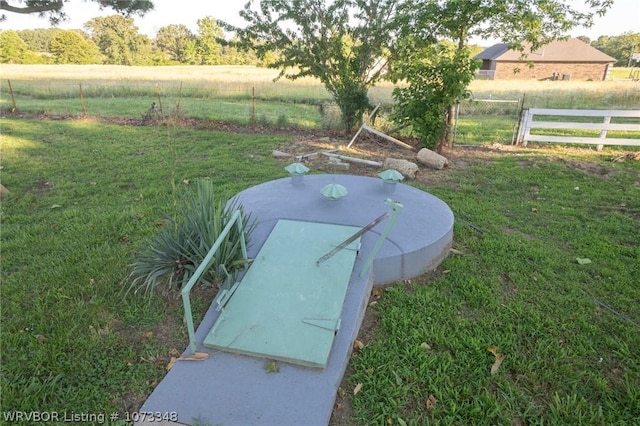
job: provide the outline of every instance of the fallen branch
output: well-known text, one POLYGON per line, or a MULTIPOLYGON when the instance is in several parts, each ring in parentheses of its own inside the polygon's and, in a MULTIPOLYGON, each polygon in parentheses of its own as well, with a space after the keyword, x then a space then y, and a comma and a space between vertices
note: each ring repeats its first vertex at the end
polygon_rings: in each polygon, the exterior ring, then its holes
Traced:
MULTIPOLYGON (((347 148, 350 148, 351 146, 355 141, 365 126, 365 125, 368 120, 368 118, 359 129, 355 135, 353 137, 347 146, 347 148)), ((380 106, 380 104, 378 104, 369 116, 369 118, 373 117, 377 111, 380 106)))
POLYGON ((349 143, 346 148, 350 148, 351 146, 357 138, 363 129, 364 125, 362 125, 353 137, 349 143))
POLYGON ((613 162, 618 162, 623 161, 627 159, 636 160, 640 160, 640 152, 636 152, 638 153, 627 153, 617 157, 611 160, 613 162))
POLYGON ((410 150, 415 151, 415 148, 397 139, 387 135, 384 133, 370 127, 366 125, 362 125, 362 129, 368 130, 367 131, 385 139, 397 145, 410 150))

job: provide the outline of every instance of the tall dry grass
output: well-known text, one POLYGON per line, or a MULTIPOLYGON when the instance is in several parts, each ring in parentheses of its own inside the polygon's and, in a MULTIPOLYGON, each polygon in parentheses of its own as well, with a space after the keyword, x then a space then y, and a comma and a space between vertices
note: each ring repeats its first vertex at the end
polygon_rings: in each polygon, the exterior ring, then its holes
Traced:
POLYGON ((524 99, 525 107, 554 108, 597 109, 605 108, 640 109, 640 83, 631 81, 549 81, 527 80, 474 80, 469 87, 475 98, 482 99, 524 99))
MULTIPOLYGON (((76 84, 99 86, 101 91, 113 90, 118 93, 124 93, 132 87, 160 85, 177 90, 179 83, 185 84, 181 95, 195 97, 208 97, 226 93, 242 93, 248 95, 254 90, 265 97, 283 99, 289 97, 293 100, 312 100, 323 101, 331 99, 318 80, 313 78, 303 78, 293 81, 284 79, 274 82, 278 74, 277 70, 247 66, 194 66, 138 67, 107 65, 3 65, 0 71, 3 92, 6 80, 30 82, 36 87, 50 86, 53 95, 55 85, 76 84)), ((469 88, 476 99, 525 99, 525 106, 532 107, 567 108, 609 108, 640 109, 640 83, 631 81, 548 81, 526 80, 475 80, 469 88)), ((391 104, 393 100, 391 94, 394 86, 388 82, 384 82, 371 89, 370 95, 374 103, 391 104)))

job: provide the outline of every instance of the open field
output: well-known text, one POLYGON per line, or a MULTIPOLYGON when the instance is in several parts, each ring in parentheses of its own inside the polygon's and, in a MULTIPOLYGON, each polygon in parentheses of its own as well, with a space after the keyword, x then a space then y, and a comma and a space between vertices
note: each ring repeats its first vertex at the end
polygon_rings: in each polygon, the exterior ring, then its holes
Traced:
MULTIPOLYGON (((273 82, 278 71, 247 66, 200 66, 149 67, 46 65, 3 65, 0 83, 0 109, 7 112, 16 109, 20 113, 53 116, 78 116, 107 117, 143 121, 145 116, 153 119, 170 115, 182 118, 245 125, 306 129, 342 129, 340 114, 330 95, 316 79, 308 78, 291 81, 284 79, 273 82), (153 103, 156 107, 150 115, 149 110, 153 103)), ((520 107, 604 109, 640 109, 640 92, 638 82, 626 81, 587 82, 573 81, 499 81, 475 80, 470 87, 475 100, 511 100, 513 103, 462 102, 455 140, 457 144, 511 143, 520 107)), ((396 127, 386 119, 392 107, 392 83, 384 82, 370 89, 370 101, 382 104, 377 125, 386 131, 396 127)), ((632 134, 619 137, 636 137, 632 134)))
POLYGON ((640 79, 640 67, 615 67, 610 70, 610 78, 615 80, 616 79, 640 79))
MULTIPOLYGON (((254 90, 259 99, 275 99, 306 100, 312 104, 330 100, 330 96, 315 78, 307 78, 291 81, 283 79, 273 82, 278 73, 276 70, 246 66, 198 66, 149 67, 46 65, 2 65, 2 109, 8 105, 6 80, 19 81, 23 88, 17 91, 43 98, 68 97, 79 99, 78 83, 82 82, 86 97, 115 96, 148 96, 151 100, 156 94, 156 84, 164 95, 175 96, 179 93, 186 98, 207 98, 232 97, 251 98, 254 90)), ((625 81, 586 82, 580 81, 504 81, 474 80, 469 88, 477 99, 519 99, 525 96, 525 107, 600 108, 634 108, 640 106, 640 93, 637 82, 625 81)), ((393 85, 388 82, 382 82, 370 91, 373 102, 391 104, 393 85)))
MULTIPOLYGON (((455 252, 436 271, 374 294, 360 338, 365 347, 354 354, 336 406, 333 425, 378 424, 633 424, 640 416, 640 296, 640 162, 612 148, 599 153, 585 149, 533 148, 492 149, 479 147, 450 151, 451 167, 441 171, 422 170, 413 184, 443 199, 455 213, 455 252), (486 350, 493 345, 505 359, 492 376, 495 356, 486 350), (592 260, 580 265, 576 258, 592 260)), ((175 210, 181 191, 200 176, 213 178, 220 194, 233 194, 252 185, 285 176, 284 164, 270 157, 272 148, 309 152, 317 149, 318 132, 301 134, 227 133, 176 126, 124 126, 91 119, 75 120, 1 118, 2 182, 11 192, 2 198, 1 377, 3 415, 17 410, 119 414, 121 420, 136 410, 163 376, 170 358, 187 346, 181 302, 172 295, 143 299, 122 294, 123 285, 132 257, 175 210)), ((402 156, 403 152, 367 140, 357 142, 358 155, 402 156)), ((215 289, 202 287, 192 297, 199 316, 213 299, 215 289)), ((353 172, 374 175, 378 171, 352 167, 353 172)), ((336 146, 345 140, 330 139, 336 146)))

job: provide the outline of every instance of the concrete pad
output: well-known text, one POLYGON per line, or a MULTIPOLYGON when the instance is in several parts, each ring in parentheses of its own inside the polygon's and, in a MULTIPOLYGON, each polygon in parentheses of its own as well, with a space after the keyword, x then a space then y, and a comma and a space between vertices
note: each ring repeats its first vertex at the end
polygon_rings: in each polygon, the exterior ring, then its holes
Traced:
POLYGON ((140 411, 165 412, 178 412, 178 422, 186 424, 239 425, 325 425, 329 422, 338 388, 343 376, 368 303, 369 295, 374 284, 384 284, 414 277, 436 267, 448 254, 453 235, 453 214, 446 204, 433 195, 399 183, 391 194, 380 179, 346 175, 306 175, 300 185, 293 185, 290 178, 272 181, 247 189, 236 196, 258 224, 250 239, 249 257, 255 256, 279 219, 299 220, 362 227, 389 209, 383 200, 391 198, 403 204, 404 208, 398 220, 374 261, 372 270, 361 274, 365 262, 385 224, 381 223, 363 236, 360 254, 356 260, 343 305, 341 326, 337 334, 325 370, 278 362, 279 372, 271 374, 264 369, 265 359, 211 350, 203 347, 202 342, 219 315, 213 302, 196 332, 198 351, 207 352, 211 355, 206 361, 179 361, 156 388, 142 407, 140 411), (330 183, 339 183, 347 188, 348 196, 336 201, 325 200, 320 194, 320 189, 330 183))
MULTIPOLYGON (((389 193, 381 179, 350 175, 305 175, 302 184, 293 184, 290 178, 276 180, 252 187, 238 194, 236 198, 258 223, 251 242, 255 245, 264 241, 279 218, 363 227, 381 214, 390 211, 384 200, 390 198, 403 204, 403 210, 377 256, 373 266, 376 285, 392 283, 398 280, 412 278, 436 267, 447 256, 453 237, 453 213, 443 201, 432 195, 405 184, 398 184, 393 192, 389 193), (320 190, 329 183, 341 184, 347 188, 348 194, 342 199, 335 201, 326 200, 320 194, 320 190)), ((361 256, 367 256, 385 226, 383 221, 362 238, 361 256)), ((250 251, 257 252, 256 247, 250 247, 250 251)))

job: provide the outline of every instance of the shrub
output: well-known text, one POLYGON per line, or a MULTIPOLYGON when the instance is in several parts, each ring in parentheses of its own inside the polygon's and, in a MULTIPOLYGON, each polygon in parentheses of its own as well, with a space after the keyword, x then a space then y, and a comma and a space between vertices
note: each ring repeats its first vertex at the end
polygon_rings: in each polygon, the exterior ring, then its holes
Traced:
MULTIPOLYGON (((148 295, 158 290, 168 291, 183 288, 210 250, 235 211, 242 208, 237 202, 229 202, 225 196, 217 199, 214 195, 214 185, 209 179, 201 178, 196 181, 196 191, 188 190, 174 220, 170 219, 168 224, 159 230, 148 247, 137 254, 128 277, 128 292, 132 291, 136 293, 142 290, 148 295)), ((220 265, 231 271, 242 265, 241 234, 234 225, 223 241, 214 257, 213 266, 201 277, 200 282, 209 285, 218 284, 226 274, 220 265)), ((246 241, 255 225, 249 222, 250 217, 243 215, 243 227, 246 241)))
POLYGON ((396 64, 398 77, 408 81, 408 85, 404 87, 397 87, 392 91, 396 106, 392 118, 401 126, 412 126, 415 133, 422 141, 425 147, 433 149, 442 141, 445 131, 450 132, 449 124, 453 122, 446 119, 445 115, 449 109, 453 105, 460 99, 465 99, 470 97, 467 87, 473 79, 478 65, 471 57, 467 49, 457 49, 453 45, 441 44, 412 52, 396 64))

